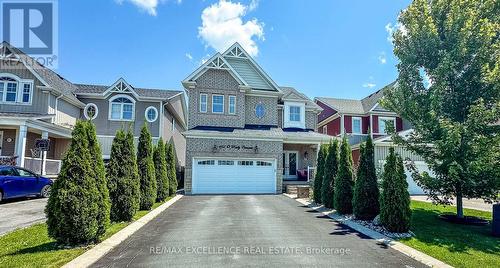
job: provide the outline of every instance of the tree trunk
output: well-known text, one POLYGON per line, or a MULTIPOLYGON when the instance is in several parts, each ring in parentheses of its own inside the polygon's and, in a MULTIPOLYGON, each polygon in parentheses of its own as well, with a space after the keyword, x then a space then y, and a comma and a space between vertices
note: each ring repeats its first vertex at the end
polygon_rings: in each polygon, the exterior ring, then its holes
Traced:
POLYGON ((462 193, 460 187, 459 188, 456 195, 456 199, 457 215, 458 218, 464 218, 463 211, 462 193))

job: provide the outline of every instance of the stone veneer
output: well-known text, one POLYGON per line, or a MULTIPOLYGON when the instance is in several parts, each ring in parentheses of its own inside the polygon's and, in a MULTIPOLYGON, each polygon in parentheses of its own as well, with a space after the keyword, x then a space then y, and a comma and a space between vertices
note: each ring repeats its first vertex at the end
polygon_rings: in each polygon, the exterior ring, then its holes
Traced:
POLYGON ((196 138, 187 138, 186 159, 186 165, 184 183, 185 194, 192 194, 192 162, 194 157, 212 157, 245 158, 260 158, 275 159, 277 164, 276 187, 277 185, 276 193, 282 193, 282 163, 283 143, 280 141, 267 141, 245 140, 216 139, 196 138), (232 149, 222 150, 214 150, 214 146, 219 146, 221 145, 233 145, 258 147, 258 151, 256 152, 243 151, 243 152, 232 149))

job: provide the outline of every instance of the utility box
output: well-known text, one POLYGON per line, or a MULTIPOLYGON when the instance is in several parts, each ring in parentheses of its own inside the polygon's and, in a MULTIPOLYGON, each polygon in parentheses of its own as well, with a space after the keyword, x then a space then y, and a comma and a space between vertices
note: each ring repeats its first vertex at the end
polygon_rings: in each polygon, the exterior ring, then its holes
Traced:
POLYGON ((492 232, 493 236, 500 237, 500 203, 498 203, 493 205, 493 211, 492 228, 492 232))

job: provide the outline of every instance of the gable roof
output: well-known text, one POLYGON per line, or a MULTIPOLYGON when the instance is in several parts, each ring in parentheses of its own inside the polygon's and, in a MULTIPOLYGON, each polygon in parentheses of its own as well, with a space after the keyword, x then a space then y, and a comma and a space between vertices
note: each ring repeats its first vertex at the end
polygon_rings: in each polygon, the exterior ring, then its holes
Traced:
POLYGON ((19 49, 11 45, 4 40, 0 46, 3 56, 9 56, 3 59, 7 60, 11 60, 16 58, 25 65, 25 67, 29 70, 46 86, 51 88, 58 93, 61 94, 69 101, 73 104, 82 107, 85 105, 78 100, 74 94, 74 92, 77 88, 76 86, 52 70, 42 65, 36 60, 32 58, 23 52, 19 49), (8 55, 9 51, 13 54, 8 55))
POLYGON ((395 85, 395 81, 379 90, 360 100, 348 99, 333 98, 325 97, 316 97, 315 99, 329 106, 337 111, 341 113, 352 114, 363 114, 367 113, 371 111, 375 108, 380 111, 389 111, 379 106, 378 103, 383 96, 385 91, 395 85))
MULTIPOLYGON (((174 96, 182 93, 182 91, 174 90, 153 89, 147 88, 136 88, 131 86, 132 88, 139 98, 147 98, 164 99, 162 100, 168 99, 174 96)), ((78 95, 97 95, 103 96, 112 86, 99 85, 87 84, 76 84, 77 88, 75 92, 78 95)))
POLYGON ((306 105, 306 108, 309 108, 318 110, 322 110, 322 108, 304 94, 296 90, 295 88, 291 87, 281 87, 282 93, 283 91, 283 96, 280 98, 283 100, 292 100, 305 101, 306 105))
POLYGON ((281 92, 280 87, 270 78, 250 55, 242 48, 240 44, 235 43, 222 54, 218 52, 207 61, 199 67, 185 79, 184 78, 183 84, 190 82, 194 82, 197 78, 210 69, 220 69, 228 71, 241 85, 257 90, 272 91, 281 92))

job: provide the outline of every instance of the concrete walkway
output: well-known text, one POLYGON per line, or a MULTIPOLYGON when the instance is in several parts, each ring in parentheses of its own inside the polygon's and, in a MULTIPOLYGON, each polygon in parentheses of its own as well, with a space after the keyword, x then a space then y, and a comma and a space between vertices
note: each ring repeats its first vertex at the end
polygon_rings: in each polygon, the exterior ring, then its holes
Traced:
MULTIPOLYGON (((485 203, 482 199, 463 199, 463 204, 464 208, 479 210, 483 211, 492 212, 492 204, 485 203)), ((432 201, 428 199, 428 197, 424 195, 420 195, 418 196, 411 196, 411 199, 414 200, 420 201, 427 202, 431 203, 432 201)), ((456 205, 456 201, 454 200, 452 205, 456 205)))
POLYGON ((36 199, 20 199, 6 200, 0 203, 0 235, 10 232, 16 229, 21 228, 27 227, 36 223, 43 222, 46 220, 44 210, 47 203, 48 198, 38 198, 36 199))

